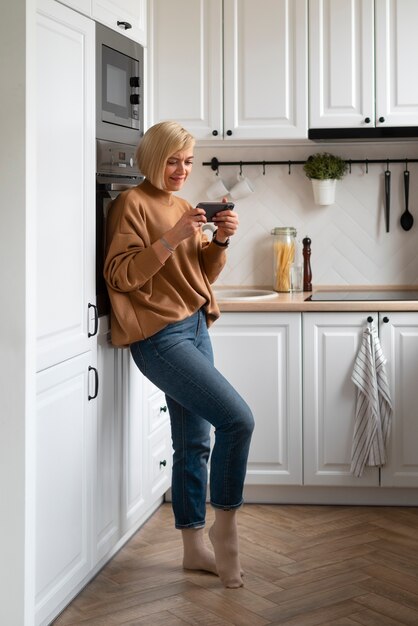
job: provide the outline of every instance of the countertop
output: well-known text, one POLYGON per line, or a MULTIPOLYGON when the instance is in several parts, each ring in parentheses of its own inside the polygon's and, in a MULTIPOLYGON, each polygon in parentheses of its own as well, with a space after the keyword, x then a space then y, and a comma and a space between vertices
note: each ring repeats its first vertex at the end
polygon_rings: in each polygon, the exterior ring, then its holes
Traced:
MULTIPOLYGON (((417 286, 382 286, 378 285, 346 286, 316 285, 311 292, 287 293, 278 293, 268 299, 228 300, 222 298, 222 290, 230 289, 237 286, 216 286, 216 297, 221 311, 227 312, 305 312, 310 311, 314 312, 355 311, 377 312, 398 311, 418 311, 418 300, 391 300, 353 301, 349 300, 339 301, 313 301, 306 300, 315 290, 341 290, 346 291, 350 289, 355 290, 382 290, 417 289, 417 286)), ((264 285, 263 289, 270 289, 264 285)))

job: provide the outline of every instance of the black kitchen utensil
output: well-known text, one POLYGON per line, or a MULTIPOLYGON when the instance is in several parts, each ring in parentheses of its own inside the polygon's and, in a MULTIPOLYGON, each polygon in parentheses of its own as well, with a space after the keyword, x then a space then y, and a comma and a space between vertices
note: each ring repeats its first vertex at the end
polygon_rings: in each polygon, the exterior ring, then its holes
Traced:
POLYGON ((391 173, 388 168, 385 172, 385 216, 386 228, 386 232, 389 232, 390 220, 390 201, 391 179, 391 173))
POLYGON ((403 229, 407 231, 411 229, 414 221, 414 219, 408 208, 409 204, 409 171, 406 169, 404 172, 404 182, 405 204, 405 210, 400 219, 400 223, 403 229))

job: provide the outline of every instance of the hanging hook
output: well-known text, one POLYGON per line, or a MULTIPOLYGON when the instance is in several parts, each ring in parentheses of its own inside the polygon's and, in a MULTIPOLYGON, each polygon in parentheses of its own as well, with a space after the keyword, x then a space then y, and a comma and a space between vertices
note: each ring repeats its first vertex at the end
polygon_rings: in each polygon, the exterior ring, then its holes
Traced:
POLYGON ((239 176, 241 177, 243 172, 242 167, 242 161, 240 161, 240 167, 239 176))
POLYGON ((290 160, 288 162, 288 174, 291 175, 291 164, 292 164, 290 160))
POLYGON ((368 168, 369 166, 368 159, 365 160, 366 168, 366 174, 368 174, 368 168))
POLYGON ((406 157, 405 162, 405 171, 408 172, 408 160, 406 157))
POLYGON ((389 169, 389 161, 391 160, 387 159, 387 166, 386 170, 388 173, 389 169))
POLYGON ((263 162, 263 175, 267 174, 266 173, 266 165, 264 160, 263 162))
POLYGON ((349 159, 349 172, 351 175, 352 171, 352 161, 353 160, 349 159))
POLYGON ((214 171, 218 171, 219 169, 219 162, 217 158, 215 157, 214 156, 211 160, 211 169, 214 171))

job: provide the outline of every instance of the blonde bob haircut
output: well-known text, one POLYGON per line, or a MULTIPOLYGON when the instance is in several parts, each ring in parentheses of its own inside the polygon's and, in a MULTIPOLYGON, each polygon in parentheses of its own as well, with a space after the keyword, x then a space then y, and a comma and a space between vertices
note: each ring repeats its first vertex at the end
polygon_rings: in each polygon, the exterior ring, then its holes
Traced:
POLYGON ((157 188, 164 190, 164 173, 168 158, 177 152, 187 150, 194 147, 195 139, 192 135, 176 122, 172 121, 164 121, 154 125, 147 130, 139 144, 136 151, 136 160, 138 168, 143 175, 157 188))

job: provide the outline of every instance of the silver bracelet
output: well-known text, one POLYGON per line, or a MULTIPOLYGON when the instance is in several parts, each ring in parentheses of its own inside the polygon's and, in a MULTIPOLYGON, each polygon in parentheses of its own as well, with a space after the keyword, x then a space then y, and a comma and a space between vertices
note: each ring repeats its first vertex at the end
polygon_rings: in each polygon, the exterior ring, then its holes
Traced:
POLYGON ((161 237, 160 240, 164 247, 172 253, 175 251, 175 248, 172 247, 164 237, 161 237))

